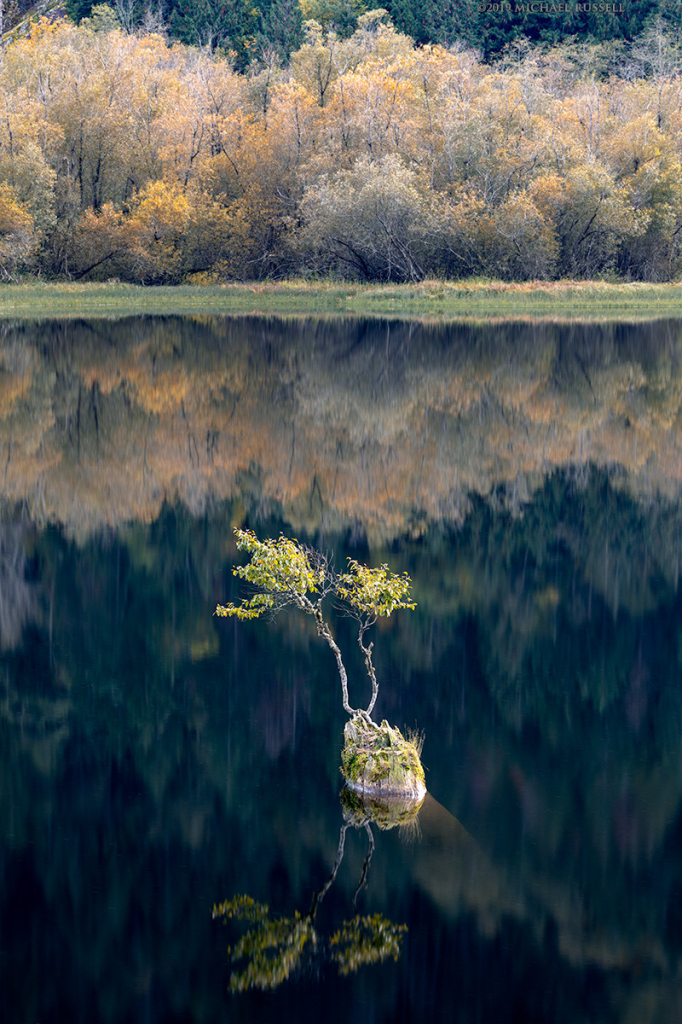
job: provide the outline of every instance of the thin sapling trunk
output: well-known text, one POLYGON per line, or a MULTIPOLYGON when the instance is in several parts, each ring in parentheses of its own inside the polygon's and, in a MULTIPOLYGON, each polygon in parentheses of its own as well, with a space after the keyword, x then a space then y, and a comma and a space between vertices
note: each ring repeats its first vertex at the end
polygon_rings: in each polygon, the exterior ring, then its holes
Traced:
POLYGON ((387 617, 400 608, 411 609, 416 606, 406 600, 412 583, 406 574, 399 576, 389 571, 388 567, 370 568, 348 558, 347 573, 338 575, 331 569, 325 556, 282 536, 277 540, 259 541, 251 531, 236 530, 238 549, 251 554, 250 564, 235 567, 233 573, 250 583, 256 591, 253 597, 240 603, 216 607, 216 615, 245 619, 258 618, 266 612, 273 614, 290 604, 314 617, 318 635, 325 640, 334 654, 341 683, 343 708, 351 718, 345 725, 341 769, 348 786, 358 792, 421 800, 426 792, 424 773, 417 746, 385 721, 378 725, 370 718, 378 696, 378 685, 372 659, 373 643, 365 644, 365 634, 380 616, 387 617), (322 603, 330 592, 359 623, 358 640, 372 688, 368 710, 354 709, 350 705, 347 674, 339 647, 322 613, 322 603))

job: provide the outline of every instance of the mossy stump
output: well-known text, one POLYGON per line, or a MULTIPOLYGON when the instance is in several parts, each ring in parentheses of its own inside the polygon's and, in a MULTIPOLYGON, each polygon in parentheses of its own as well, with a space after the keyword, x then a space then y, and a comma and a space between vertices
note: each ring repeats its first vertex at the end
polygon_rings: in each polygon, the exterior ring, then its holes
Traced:
POLYGON ((424 771, 420 759, 420 742, 404 738, 398 729, 390 726, 385 720, 379 725, 364 716, 357 714, 347 722, 344 728, 344 745, 341 756, 341 771, 348 787, 357 793, 384 796, 399 796, 420 801, 426 792, 424 771))

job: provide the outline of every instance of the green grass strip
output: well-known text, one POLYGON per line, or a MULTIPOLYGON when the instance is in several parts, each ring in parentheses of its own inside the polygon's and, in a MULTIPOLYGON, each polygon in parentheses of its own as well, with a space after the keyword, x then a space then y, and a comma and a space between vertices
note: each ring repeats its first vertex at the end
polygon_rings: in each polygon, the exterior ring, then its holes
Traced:
POLYGON ((682 284, 657 284, 590 282, 540 282, 513 284, 483 280, 469 280, 461 282, 426 281, 416 284, 394 285, 368 285, 298 281, 255 284, 187 285, 168 287, 146 287, 109 282, 101 284, 41 283, 0 285, 0 318, 50 319, 59 318, 219 314, 242 315, 383 317, 441 321, 507 319, 537 319, 580 322, 649 320, 682 316, 682 284))

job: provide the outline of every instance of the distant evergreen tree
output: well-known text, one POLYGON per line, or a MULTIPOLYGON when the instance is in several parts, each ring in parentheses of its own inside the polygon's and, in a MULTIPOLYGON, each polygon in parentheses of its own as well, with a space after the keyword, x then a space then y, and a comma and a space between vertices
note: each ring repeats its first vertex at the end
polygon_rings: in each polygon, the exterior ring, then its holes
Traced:
POLYGON ((302 13, 298 0, 260 0, 258 5, 260 10, 261 33, 265 41, 274 47, 283 61, 288 62, 291 52, 299 47, 303 41, 302 24, 302 13))
POLYGON ((251 60, 250 46, 258 30, 258 10, 246 0, 172 0, 168 16, 168 22, 171 34, 182 42, 193 45, 234 50, 237 56, 236 66, 243 70, 251 60))
POLYGON ((66 9, 68 17, 73 21, 78 24, 82 19, 90 16, 93 4, 93 0, 66 0, 66 9))
MULTIPOLYGON (((410 36, 419 44, 437 43, 448 46, 458 43, 481 50, 485 60, 495 59, 508 47, 524 36, 533 45, 555 45, 572 37, 598 43, 619 40, 628 43, 658 23, 665 29, 682 30, 682 0, 612 0, 618 11, 602 11, 598 2, 589 4, 580 0, 561 0, 562 10, 552 10, 551 0, 547 11, 532 11, 529 0, 509 0, 505 10, 487 11, 483 0, 386 0, 385 6, 397 30, 410 36)), ((301 22, 312 17, 326 27, 333 26, 340 36, 347 37, 356 29, 358 16, 370 6, 366 0, 164 0, 163 12, 171 37, 192 45, 207 45, 237 52, 237 68, 245 69, 253 58, 253 42, 259 38, 273 46, 285 61, 301 41, 301 22)), ((77 23, 91 15, 94 0, 66 0, 67 15, 77 23)), ((144 11, 141 3, 138 21, 142 21, 144 11)), ((489 6, 503 6, 499 1, 489 6)))
POLYGON ((682 0, 658 0, 656 7, 657 9, 656 14, 662 20, 664 24, 676 29, 682 29, 682 0))
POLYGON ((417 43, 437 42, 446 45, 459 41, 468 46, 480 48, 487 59, 494 58, 522 35, 535 44, 553 45, 573 36, 597 42, 619 39, 628 41, 640 34, 658 18, 671 27, 682 27, 682 0, 615 0, 617 7, 623 6, 623 12, 602 11, 595 2, 587 11, 582 0, 562 0, 562 10, 551 11, 551 1, 547 11, 533 11, 528 0, 510 0, 505 10, 481 10, 484 0, 446 0, 445 4, 434 0, 387 0, 386 6, 397 29, 413 37, 417 43))

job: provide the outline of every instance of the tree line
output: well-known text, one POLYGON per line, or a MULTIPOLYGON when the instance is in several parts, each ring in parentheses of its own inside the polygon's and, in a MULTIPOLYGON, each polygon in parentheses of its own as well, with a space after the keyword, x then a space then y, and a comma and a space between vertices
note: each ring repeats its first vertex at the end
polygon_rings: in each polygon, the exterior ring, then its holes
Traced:
POLYGON ((160 32, 126 32, 112 8, 99 8, 81 23, 38 21, 27 36, 6 44, 0 69, 0 271, 5 280, 26 273, 79 280, 116 278, 148 284, 329 274, 369 281, 488 275, 506 279, 617 276, 627 279, 669 280, 682 273, 682 50, 675 36, 657 25, 622 53, 611 45, 570 42, 544 49, 521 42, 492 64, 465 46, 417 45, 380 9, 358 15, 356 29, 347 37, 311 18, 304 23, 303 41, 287 60, 267 46, 243 73, 234 54, 172 42, 160 32))
MULTIPOLYGON (((610 42, 617 47, 627 44, 658 22, 670 28, 682 28, 682 3, 678 0, 620 0, 616 3, 588 3, 581 0, 553 0, 541 3, 510 0, 387 0, 385 7, 397 30, 411 36, 417 44, 435 43, 448 47, 457 42, 478 49, 489 60, 523 37, 534 44, 555 45, 575 36, 596 43, 610 42)), ((149 27, 163 28, 171 37, 188 44, 234 51, 243 69, 263 46, 275 48, 285 61, 303 41, 303 23, 310 18, 346 38, 358 28, 358 19, 370 9, 365 0, 232 0, 110 0, 127 32, 149 27)), ((93 16, 93 0, 67 0, 65 9, 76 23, 93 16)), ((28 0, 14 0, 13 7, 19 13, 28 0)))

